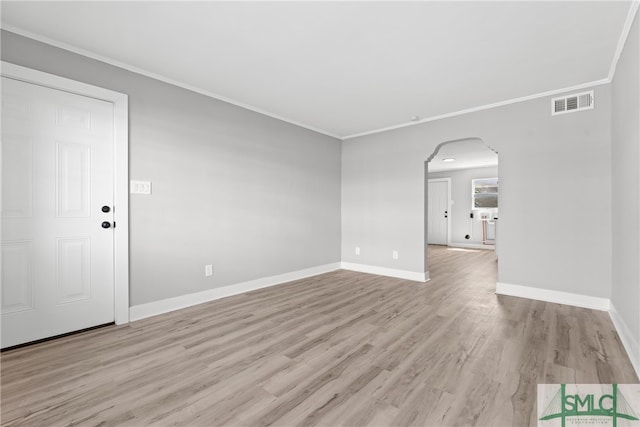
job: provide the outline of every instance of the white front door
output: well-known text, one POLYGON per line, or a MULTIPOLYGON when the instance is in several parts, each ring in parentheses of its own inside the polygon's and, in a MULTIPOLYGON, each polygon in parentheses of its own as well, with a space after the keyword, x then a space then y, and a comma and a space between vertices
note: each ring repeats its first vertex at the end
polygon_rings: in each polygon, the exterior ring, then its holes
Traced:
POLYGON ((113 151, 114 111, 111 103, 2 77, 2 205, 1 298, 0 303, 2 348, 28 342, 114 321, 113 151))
POLYGON ((449 190, 447 181, 433 181, 429 180, 428 185, 428 209, 427 213, 428 221, 428 244, 448 245, 448 228, 449 206, 449 190))

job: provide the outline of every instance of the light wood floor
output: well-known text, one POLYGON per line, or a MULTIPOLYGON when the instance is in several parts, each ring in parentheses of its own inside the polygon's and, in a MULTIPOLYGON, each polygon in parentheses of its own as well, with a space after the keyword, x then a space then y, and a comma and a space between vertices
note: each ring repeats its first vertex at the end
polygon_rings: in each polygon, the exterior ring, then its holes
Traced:
POLYGON ((323 425, 327 426, 458 425, 499 426, 536 425, 536 383, 638 383, 607 313, 542 302, 494 295, 496 263, 492 251, 466 251, 429 247, 431 282, 420 283, 346 271, 338 271, 201 305, 119 327, 114 326, 6 352, 1 355, 2 425, 54 426, 61 425, 187 425, 206 426, 323 425))

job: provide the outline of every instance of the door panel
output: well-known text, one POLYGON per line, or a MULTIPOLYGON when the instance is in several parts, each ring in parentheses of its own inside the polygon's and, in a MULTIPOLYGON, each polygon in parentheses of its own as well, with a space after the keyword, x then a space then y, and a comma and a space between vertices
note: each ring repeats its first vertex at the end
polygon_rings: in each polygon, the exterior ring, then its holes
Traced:
POLYGON ((91 293, 90 264, 90 238, 66 238, 64 239, 58 239, 57 252, 57 280, 58 292, 57 299, 58 303, 63 303, 90 299, 91 293))
POLYGON ((89 177, 91 173, 90 168, 90 148, 89 144, 81 144, 65 142, 56 142, 56 155, 57 159, 56 176, 56 196, 57 216, 61 218, 84 217, 89 217, 89 177))
POLYGON ((103 229, 100 224, 104 221, 113 222, 113 211, 104 214, 101 210, 102 205, 113 206, 113 104, 107 102, 2 77, 2 301, 0 305, 2 325, 1 346, 6 347, 114 321, 113 228, 103 229))
POLYGON ((32 197, 33 177, 32 172, 33 152, 32 141, 28 138, 17 135, 10 134, 3 136, 2 145, 2 154, 13 161, 9 162, 3 162, 3 175, 12 177, 12 185, 3 186, 2 203, 2 216, 9 218, 27 218, 32 216, 32 197))
POLYGON ((2 291, 1 295, 2 299, 1 307, 2 313, 9 313, 26 310, 33 309, 33 283, 31 278, 32 262, 32 247, 31 241, 2 242, 2 291))

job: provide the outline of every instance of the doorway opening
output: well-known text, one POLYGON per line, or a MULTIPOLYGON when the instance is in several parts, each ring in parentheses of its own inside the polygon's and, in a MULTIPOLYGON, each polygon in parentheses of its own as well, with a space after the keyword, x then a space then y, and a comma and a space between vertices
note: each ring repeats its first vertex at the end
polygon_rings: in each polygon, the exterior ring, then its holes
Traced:
POLYGON ((479 138, 467 138, 440 143, 425 163, 425 239, 427 262, 432 277, 434 264, 446 257, 446 253, 455 253, 459 254, 467 252, 490 251, 492 254, 485 253, 482 257, 496 259, 498 243, 499 176, 498 165, 498 153, 488 146, 479 138))

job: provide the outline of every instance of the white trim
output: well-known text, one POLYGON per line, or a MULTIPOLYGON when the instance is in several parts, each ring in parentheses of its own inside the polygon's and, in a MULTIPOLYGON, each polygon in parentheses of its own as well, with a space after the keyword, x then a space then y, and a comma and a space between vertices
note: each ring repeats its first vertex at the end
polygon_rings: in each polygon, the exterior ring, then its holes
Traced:
POLYGON ((610 317, 631 362, 635 370, 638 377, 640 378, 640 344, 630 331, 628 326, 615 308, 615 306, 611 302, 609 313, 610 317))
POLYGON ((610 82, 614 79, 616 69, 625 44, 629 34, 636 14, 640 5, 640 0, 634 0, 631 4, 622 30, 620 36, 608 75, 608 79, 610 82))
POLYGON ((345 262, 341 262, 341 268, 347 270, 372 274, 403 279, 421 282, 426 282, 430 280, 429 273, 428 271, 423 273, 401 270, 382 267, 360 264, 345 262))
POLYGON ((451 248, 467 248, 471 249, 490 250, 495 250, 495 245, 488 245, 473 243, 460 243, 454 242, 448 245, 451 248))
MULTIPOLYGON (((362 136, 374 134, 405 127, 490 109, 563 93, 597 86, 610 83, 611 79, 607 78, 564 88, 557 89, 470 108, 426 118, 413 122, 409 122, 344 136, 340 136, 332 133, 267 111, 214 93, 149 71, 97 54, 57 40, 28 31, 12 25, 3 24, 3 30, 7 31, 84 56, 179 87, 261 114, 338 139, 345 140, 362 136)), ((614 57, 614 64, 618 62, 619 52, 618 57, 614 57)), ((625 34, 623 31, 625 41, 628 34, 628 29, 625 34)), ((624 43, 618 47, 622 50, 624 43)), ((612 64, 613 69, 616 66, 612 64)))
MULTIPOLYGON (((452 200, 452 181, 451 177, 447 177, 443 178, 436 178, 428 179, 428 183, 435 182, 446 182, 447 184, 447 237, 447 245, 449 246, 451 242, 451 225, 452 221, 450 220, 451 216, 452 200)), ((428 207, 428 197, 429 192, 427 187, 427 209, 428 207)), ((428 241, 428 229, 427 232, 427 244, 431 244, 428 241)))
POLYGON ((564 88, 544 92, 484 105, 444 114, 430 117, 413 122, 409 122, 368 131, 342 137, 343 141, 349 139, 378 133, 438 120, 480 111, 536 99, 572 91, 593 87, 610 83, 608 78, 564 88))
POLYGON ((231 296, 246 293, 255 290, 289 282, 337 270, 341 268, 340 263, 333 263, 315 267, 268 277, 203 291, 133 306, 130 309, 130 317, 131 321, 135 321, 188 307, 231 296))
POLYGON ((3 24, 3 29, 10 32, 44 43, 90 58, 157 80, 203 95, 273 118, 279 120, 319 133, 335 138, 341 139, 341 137, 310 125, 276 114, 270 112, 261 108, 244 103, 180 81, 163 76, 111 58, 94 53, 90 51, 31 32, 12 25, 3 24))
POLYGON ((129 185, 128 106, 128 95, 118 94, 122 98, 118 101, 114 101, 114 137, 116 142, 114 157, 114 222, 115 226, 114 249, 114 278, 115 282, 114 295, 115 307, 114 312, 116 325, 129 323, 129 185))
POLYGON ((605 311, 608 311, 610 307, 610 300, 606 298, 595 297, 559 291, 531 287, 497 282, 496 287, 496 294, 512 296, 573 306, 605 311))
POLYGON ((87 84, 2 61, 0 65, 0 72, 2 76, 34 84, 106 101, 112 103, 114 107, 114 207, 114 220, 116 224, 114 231, 114 319, 116 324, 123 324, 129 322, 129 288, 128 193, 128 95, 87 84))

